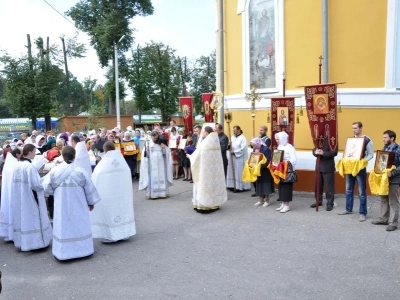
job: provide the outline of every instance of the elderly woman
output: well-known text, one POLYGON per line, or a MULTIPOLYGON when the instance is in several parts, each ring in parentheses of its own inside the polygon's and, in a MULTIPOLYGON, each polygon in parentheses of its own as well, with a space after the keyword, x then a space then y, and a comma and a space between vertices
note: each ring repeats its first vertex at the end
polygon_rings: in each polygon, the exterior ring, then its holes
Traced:
MULTIPOLYGON (((288 143, 288 134, 284 131, 275 134, 275 139, 278 145, 278 150, 283 150, 284 154, 283 161, 287 161, 290 162, 293 172, 295 171, 295 167, 297 160, 296 152, 294 147, 288 143)), ((279 208, 275 209, 283 213, 290 211, 289 204, 292 200, 293 194, 293 182, 289 182, 281 181, 278 188, 279 194, 279 200, 282 202, 279 208)))
POLYGON ((258 206, 269 207, 269 195, 273 193, 274 191, 273 179, 269 170, 268 167, 272 159, 271 151, 266 145, 260 138, 254 138, 250 141, 253 146, 253 152, 258 153, 262 153, 266 157, 267 161, 265 164, 261 165, 261 173, 258 177, 256 183, 256 194, 259 198, 258 202, 253 205, 258 206))

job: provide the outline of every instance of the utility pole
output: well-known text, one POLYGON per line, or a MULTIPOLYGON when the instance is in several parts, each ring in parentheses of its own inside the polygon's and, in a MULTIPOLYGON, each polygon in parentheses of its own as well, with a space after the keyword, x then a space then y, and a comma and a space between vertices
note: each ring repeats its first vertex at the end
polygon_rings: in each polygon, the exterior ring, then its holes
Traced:
MULTIPOLYGON (((29 67, 30 71, 33 71, 33 62, 32 51, 32 47, 31 43, 30 36, 31 35, 27 34, 27 38, 28 46, 27 44, 28 52, 28 57, 29 67)), ((35 130, 36 130, 36 124, 37 118, 36 116, 32 116, 32 121, 31 119, 32 125, 32 129, 35 130)), ((29 85, 32 87, 34 87, 34 81, 32 77, 30 81, 29 80, 29 85)))
POLYGON ((65 70, 66 78, 67 96, 67 102, 70 109, 69 108, 70 115, 73 115, 73 104, 71 98, 70 81, 68 68, 67 57, 67 50, 66 50, 64 37, 61 37, 63 47, 63 51, 65 70))
MULTIPOLYGON (((46 52, 45 51, 46 59, 46 68, 49 69, 50 67, 50 55, 49 57, 50 50, 49 41, 49 37, 47 37, 46 52)), ((51 117, 49 111, 46 111, 45 116, 44 114, 45 123, 45 127, 46 131, 51 130, 51 117)), ((49 95, 49 101, 51 101, 51 95, 49 95)))

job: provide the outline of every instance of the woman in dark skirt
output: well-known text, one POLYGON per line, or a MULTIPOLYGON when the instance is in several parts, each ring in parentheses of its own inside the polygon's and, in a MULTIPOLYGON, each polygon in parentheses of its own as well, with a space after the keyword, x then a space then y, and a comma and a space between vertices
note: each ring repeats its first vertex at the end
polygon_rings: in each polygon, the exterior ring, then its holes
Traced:
POLYGON ((261 165, 261 173, 258 177, 256 183, 256 194, 259 198, 258 202, 253 205, 258 206, 269 207, 269 195, 274 192, 274 188, 273 179, 270 172, 268 168, 272 158, 271 151, 260 138, 255 138, 250 142, 253 146, 253 152, 257 152, 262 153, 266 157, 267 161, 265 164, 261 165))
MULTIPOLYGON (((283 150, 284 154, 283 161, 289 161, 291 164, 292 172, 295 172, 295 167, 297 160, 296 150, 292 145, 288 143, 288 134, 283 131, 275 134, 275 139, 278 145, 278 150, 283 150)), ((279 200, 282 201, 280 207, 275 209, 281 213, 287 213, 290 209, 288 204, 292 201, 293 195, 293 182, 283 182, 281 181, 278 186, 279 194, 279 200)))
MULTIPOLYGON (((180 159, 179 163, 180 167, 182 167, 184 173, 184 177, 183 181, 189 181, 193 180, 191 178, 190 161, 188 157, 186 155, 186 151, 182 149, 180 149, 179 152, 180 159)), ((182 131, 182 139, 187 139, 187 141, 186 146, 190 146, 188 145, 192 143, 190 143, 189 138, 187 134, 185 129, 181 129, 182 131)))

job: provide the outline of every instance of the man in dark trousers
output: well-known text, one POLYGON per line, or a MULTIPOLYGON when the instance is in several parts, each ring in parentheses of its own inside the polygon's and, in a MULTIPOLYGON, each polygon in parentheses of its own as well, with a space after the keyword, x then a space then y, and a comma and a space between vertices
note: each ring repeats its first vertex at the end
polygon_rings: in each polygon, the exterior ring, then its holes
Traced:
POLYGON ((228 137, 224 134, 222 125, 218 123, 216 123, 215 128, 215 130, 218 134, 221 150, 222 157, 224 169, 225 179, 227 175, 228 160, 227 157, 227 153, 229 141, 228 137))
MULTIPOLYGON (((329 139, 325 137, 323 147, 324 148, 320 149, 314 148, 312 152, 315 157, 320 156, 320 167, 319 174, 316 174, 315 189, 315 197, 318 198, 319 206, 322 206, 323 198, 323 190, 325 186, 325 194, 327 201, 326 211, 331 211, 334 206, 335 184, 335 163, 334 159, 338 153, 337 147, 333 152, 329 146, 329 139), (317 176, 319 176, 319 191, 317 191, 317 176)), ((317 207, 315 201, 310 207, 313 208, 317 207)), ((317 161, 316 164, 316 172, 318 172, 317 169, 317 161)))

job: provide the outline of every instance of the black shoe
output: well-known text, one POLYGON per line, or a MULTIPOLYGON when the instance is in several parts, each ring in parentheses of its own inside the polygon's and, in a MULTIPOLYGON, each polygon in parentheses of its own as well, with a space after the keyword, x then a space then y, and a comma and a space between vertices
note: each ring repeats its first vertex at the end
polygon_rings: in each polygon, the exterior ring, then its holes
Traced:
POLYGON ((191 180, 190 183, 193 183, 193 180, 191 180))
MULTIPOLYGON (((309 206, 312 208, 316 208, 316 203, 314 203, 309 206)), ((319 206, 322 206, 322 202, 319 202, 319 206)))
POLYGON ((184 181, 188 181, 188 179, 184 178, 186 179, 181 180, 184 181))
POLYGON ((256 197, 257 196, 256 193, 255 193, 250 196, 252 197, 256 197))
POLYGON ((390 223, 379 220, 376 220, 371 222, 373 225, 387 225, 390 223))
POLYGON ((333 210, 333 206, 327 206, 326 209, 326 211, 332 211, 333 210))
POLYGON ((397 229, 397 227, 395 226, 389 225, 386 229, 386 231, 393 231, 397 229))

